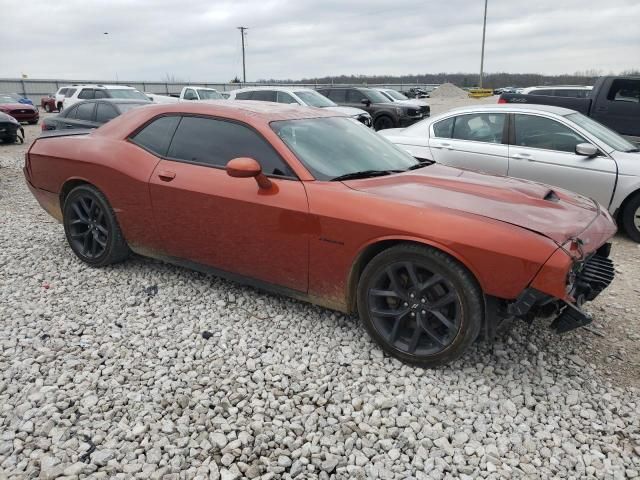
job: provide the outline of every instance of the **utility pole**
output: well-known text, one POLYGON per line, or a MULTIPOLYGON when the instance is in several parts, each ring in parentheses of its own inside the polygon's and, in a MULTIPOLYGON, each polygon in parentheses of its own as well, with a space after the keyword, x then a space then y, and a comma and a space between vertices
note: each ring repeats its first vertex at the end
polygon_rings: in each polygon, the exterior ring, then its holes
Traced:
POLYGON ((486 29, 487 7, 488 0, 485 0, 484 11, 483 30, 482 39, 481 62, 480 67, 479 88, 483 88, 483 74, 485 43, 486 29))
POLYGON ((248 28, 249 27, 239 26, 241 27, 236 27, 240 30, 241 34, 242 44, 242 57, 243 77, 243 83, 246 83, 246 77, 245 56, 245 32, 248 28))

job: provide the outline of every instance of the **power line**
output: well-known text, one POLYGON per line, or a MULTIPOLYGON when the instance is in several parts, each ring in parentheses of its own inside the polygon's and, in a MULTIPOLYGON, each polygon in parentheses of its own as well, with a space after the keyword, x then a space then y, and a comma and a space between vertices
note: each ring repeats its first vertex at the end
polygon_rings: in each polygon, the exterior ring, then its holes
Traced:
POLYGON ((242 44, 242 58, 243 78, 243 83, 246 83, 246 76, 245 55, 245 31, 248 30, 248 27, 240 26, 241 27, 236 27, 240 30, 241 34, 242 44))

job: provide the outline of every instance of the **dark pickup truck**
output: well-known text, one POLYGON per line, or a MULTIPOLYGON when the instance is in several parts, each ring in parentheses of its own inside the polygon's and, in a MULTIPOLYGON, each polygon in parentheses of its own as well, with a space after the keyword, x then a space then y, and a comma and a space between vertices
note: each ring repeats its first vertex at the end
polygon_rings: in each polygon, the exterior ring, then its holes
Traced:
POLYGON ((637 143, 640 143, 640 76, 605 76, 597 80, 590 95, 586 98, 574 98, 554 96, 507 93, 502 94, 498 103, 540 104, 564 107, 574 110, 589 116, 637 143))

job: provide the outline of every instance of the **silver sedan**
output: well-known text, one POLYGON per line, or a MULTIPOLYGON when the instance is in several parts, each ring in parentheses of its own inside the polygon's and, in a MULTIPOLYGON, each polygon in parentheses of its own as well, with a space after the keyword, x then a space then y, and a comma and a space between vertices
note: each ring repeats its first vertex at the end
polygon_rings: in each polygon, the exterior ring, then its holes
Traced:
POLYGON ((521 178, 556 186, 579 193, 595 200, 607 208, 633 240, 640 242, 640 154, 638 148, 616 133, 588 117, 569 109, 543 105, 525 105, 506 104, 459 108, 430 118, 403 129, 389 129, 378 132, 416 157, 455 167, 475 170, 488 173, 521 178))

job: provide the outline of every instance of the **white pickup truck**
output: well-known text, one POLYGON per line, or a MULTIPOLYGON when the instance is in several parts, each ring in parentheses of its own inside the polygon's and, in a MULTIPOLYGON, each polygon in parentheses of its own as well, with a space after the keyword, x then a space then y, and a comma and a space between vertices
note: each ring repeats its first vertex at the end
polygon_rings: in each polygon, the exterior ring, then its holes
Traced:
POLYGON ((212 88, 197 86, 187 86, 182 88, 182 90, 179 96, 174 96, 162 95, 145 92, 145 94, 152 102, 161 104, 176 103, 183 101, 197 101, 218 100, 223 99, 222 95, 216 90, 212 88))

